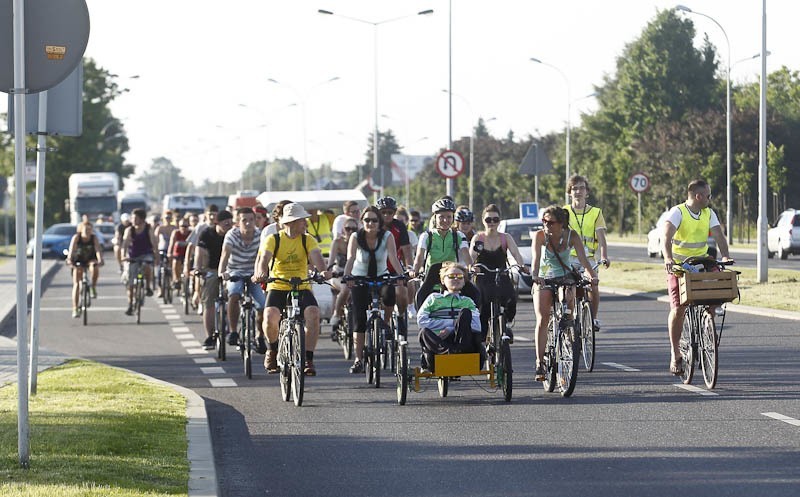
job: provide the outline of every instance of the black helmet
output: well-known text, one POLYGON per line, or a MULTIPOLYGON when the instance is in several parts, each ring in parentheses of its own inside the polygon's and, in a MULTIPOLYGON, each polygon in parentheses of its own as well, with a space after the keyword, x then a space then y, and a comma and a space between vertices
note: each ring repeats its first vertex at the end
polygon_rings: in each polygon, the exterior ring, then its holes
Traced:
POLYGON ((431 209, 433 214, 443 211, 449 211, 455 213, 456 209, 455 203, 449 198, 441 198, 432 204, 431 209))
POLYGON ((474 223, 474 216, 473 212, 468 209, 462 209, 457 211, 455 217, 455 222, 468 223, 474 223))
POLYGON ((388 209, 391 210, 397 210, 397 202, 393 197, 389 196, 385 196, 378 199, 376 203, 376 207, 380 210, 388 209))

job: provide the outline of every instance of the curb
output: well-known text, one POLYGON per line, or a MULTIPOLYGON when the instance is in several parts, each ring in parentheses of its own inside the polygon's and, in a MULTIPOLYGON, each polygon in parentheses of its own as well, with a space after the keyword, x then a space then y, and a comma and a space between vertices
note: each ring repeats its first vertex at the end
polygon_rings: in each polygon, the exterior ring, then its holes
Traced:
MULTIPOLYGON (((0 316, 0 335, 6 335, 2 333, 8 329, 12 336, 16 336, 16 301, 5 316, 0 316)), ((60 267, 60 263, 56 262, 49 267, 42 275, 41 282, 42 280, 42 291, 45 290, 60 267)), ((27 293, 26 299, 29 314, 32 306, 32 288, 27 293)))

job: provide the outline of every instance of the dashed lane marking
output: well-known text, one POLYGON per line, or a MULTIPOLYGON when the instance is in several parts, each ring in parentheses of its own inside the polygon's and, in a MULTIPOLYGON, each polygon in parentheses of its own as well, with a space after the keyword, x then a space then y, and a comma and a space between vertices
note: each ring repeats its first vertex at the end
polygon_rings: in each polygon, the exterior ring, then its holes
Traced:
POLYGON ((681 384, 675 384, 676 387, 681 388, 694 393, 705 396, 718 396, 718 394, 714 392, 704 389, 692 385, 688 385, 680 383, 681 384))
POLYGON ((200 368, 202 373, 207 375, 220 374, 226 374, 225 370, 221 367, 217 366, 213 367, 202 367, 200 368))
MULTIPOLYGON (((128 307, 102 307, 93 305, 88 309, 90 309, 90 313, 99 311, 108 312, 124 312, 128 307)), ((73 308, 69 307, 41 307, 39 311, 46 312, 71 312, 73 308)))
POLYGON ((215 379, 208 379, 212 387, 235 387, 237 386, 236 382, 232 379, 228 378, 219 378, 215 379))
POLYGON ((209 352, 208 351, 201 347, 197 348, 187 348, 186 350, 187 354, 194 355, 199 355, 206 354, 209 352))
POLYGON ((174 323, 172 329, 173 332, 176 333, 185 332, 189 332, 190 330, 188 326, 182 326, 183 323, 174 323), (174 326, 176 325, 182 325, 180 326, 174 326))
POLYGON ((176 314, 165 314, 164 317, 168 320, 179 320, 180 318, 180 316, 176 314))
POLYGON ((631 367, 621 364, 610 362, 605 362, 601 364, 611 367, 622 370, 626 372, 638 372, 642 370, 635 368, 631 367))
POLYGON ((189 348, 193 348, 201 346, 200 342, 192 337, 192 339, 190 340, 181 340, 180 343, 182 347, 189 349, 189 348))
POLYGON ((197 364, 211 364, 216 363, 216 359, 212 357, 205 357, 201 358, 193 358, 193 361, 197 364))
POLYGON ((800 426, 800 420, 775 412, 766 412, 761 414, 767 417, 789 424, 793 426, 800 426))
POLYGON ((191 340, 195 339, 194 335, 191 333, 179 333, 181 334, 176 334, 175 337, 179 340, 191 340))
POLYGON ((515 336, 514 339, 515 342, 519 341, 524 342, 530 342, 534 341, 530 338, 518 336, 515 336))

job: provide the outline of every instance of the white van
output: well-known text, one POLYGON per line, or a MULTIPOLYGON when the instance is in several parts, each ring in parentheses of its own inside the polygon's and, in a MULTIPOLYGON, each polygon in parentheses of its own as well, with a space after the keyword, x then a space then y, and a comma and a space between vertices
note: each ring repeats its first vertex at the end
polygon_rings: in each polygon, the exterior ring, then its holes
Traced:
POLYGON ((180 217, 187 212, 189 212, 200 214, 205 210, 205 202, 203 196, 199 194, 178 193, 174 194, 168 194, 163 197, 162 212, 169 210, 176 212, 180 217))

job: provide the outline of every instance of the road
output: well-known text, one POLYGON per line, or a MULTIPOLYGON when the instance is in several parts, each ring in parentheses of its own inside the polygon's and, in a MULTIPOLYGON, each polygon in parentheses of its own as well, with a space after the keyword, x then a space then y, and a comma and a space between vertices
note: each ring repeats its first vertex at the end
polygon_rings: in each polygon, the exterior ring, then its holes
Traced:
POLYGON ((221 490, 223 496, 327 496, 352 495, 500 496, 533 495, 562 496, 671 496, 690 493, 707 496, 795 496, 800 485, 800 421, 781 421, 763 413, 800 419, 800 366, 797 322, 729 313, 721 343, 719 385, 714 391, 683 389, 667 371, 666 304, 642 298, 604 295, 602 317, 605 331, 598 336, 597 367, 593 373, 581 372, 572 398, 546 393, 533 379, 532 308, 530 298, 521 302, 512 352, 515 366, 514 399, 507 405, 499 392, 486 391, 487 383, 467 379, 451 384, 449 397, 439 398, 435 383, 423 383, 423 392, 410 394, 407 406, 397 406, 394 388, 371 389, 361 375, 351 375, 338 349, 329 339, 320 340, 315 360, 319 376, 307 379, 304 406, 281 401, 277 377, 265 375, 259 367, 253 380, 244 378, 240 361, 217 362, 213 355, 200 349, 200 317, 183 315, 177 306, 147 301, 141 326, 123 314, 126 299, 113 269, 105 267, 86 328, 69 316, 69 272, 62 268, 42 297, 42 347, 134 370, 193 389, 206 399, 221 490))
MULTIPOLYGON (((645 262, 660 263, 662 259, 650 258, 647 255, 647 250, 644 245, 638 246, 623 244, 610 244, 609 249, 609 257, 613 260, 631 262, 645 262)), ((757 263, 756 252, 748 250, 739 250, 735 246, 732 251, 732 256, 736 262, 738 267, 756 268, 757 263)), ((768 268, 795 270, 800 272, 800 257, 796 256, 791 256, 786 260, 781 260, 777 258, 768 259, 767 264, 768 268)))

